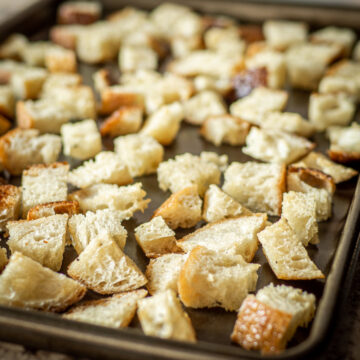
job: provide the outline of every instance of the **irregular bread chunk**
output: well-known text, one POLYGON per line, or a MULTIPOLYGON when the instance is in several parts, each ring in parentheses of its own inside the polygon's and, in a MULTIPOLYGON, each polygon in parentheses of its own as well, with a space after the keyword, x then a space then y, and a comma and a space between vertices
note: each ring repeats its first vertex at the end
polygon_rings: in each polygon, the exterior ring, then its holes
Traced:
POLYGON ((44 217, 60 214, 68 214, 70 219, 74 215, 80 213, 80 208, 78 202, 74 201, 60 201, 56 202, 53 202, 42 204, 37 205, 29 210, 27 214, 27 221, 38 219, 44 217))
MULTIPOLYGON (((82 84, 82 77, 80 74, 60 73, 53 73, 48 75, 45 82, 44 82, 40 96, 41 99, 48 99, 52 100, 56 99, 57 93, 59 88, 68 87, 73 87, 78 88, 78 86, 82 84)), ((66 103, 64 105, 67 109, 68 112, 74 104, 70 104, 66 103)), ((77 94, 84 92, 84 90, 80 90, 77 94)), ((88 108, 88 106, 85 107, 88 108)))
POLYGON ((148 283, 145 277, 134 262, 127 256, 123 252, 111 237, 106 234, 101 234, 100 236, 92 240, 89 244, 73 262, 69 266, 67 271, 69 276, 79 281, 91 289, 101 294, 110 294, 134 290, 148 283))
POLYGON ((113 81, 113 79, 112 75, 109 70, 105 68, 101 68, 101 69, 94 72, 92 76, 92 78, 95 90, 101 95, 102 91, 110 87, 112 84, 117 82, 113 81))
POLYGON ((56 47, 47 51, 45 57, 45 65, 49 72, 54 73, 58 72, 63 73, 75 73, 77 69, 76 56, 74 51, 60 47, 56 47))
POLYGON ((0 303, 3 305, 21 307, 20 308, 60 312, 66 309, 66 308, 82 299, 86 292, 86 288, 76 281, 42 266, 37 262, 16 251, 11 257, 8 264, 0 277, 0 303))
POLYGON ((305 248, 300 240, 284 218, 282 218, 277 222, 267 227, 257 235, 262 246, 263 251, 271 267, 277 278, 285 280, 301 280, 322 279, 325 277, 310 258, 305 248))
POLYGON ((158 56, 156 52, 150 47, 146 46, 133 45, 127 44, 123 44, 120 49, 119 56, 119 68, 122 73, 136 71, 141 69, 145 69, 156 70, 158 65, 158 56))
POLYGON ((219 252, 198 246, 191 251, 180 273, 178 284, 180 298, 184 305, 188 307, 198 308, 209 307, 221 307, 229 311, 237 311, 250 290, 255 291, 258 276, 257 271, 260 265, 246 263, 241 255, 237 255, 226 252, 219 252))
POLYGON ((226 28, 216 27, 212 27, 204 33, 204 40, 206 48, 214 51, 219 52, 225 53, 233 55, 235 53, 239 54, 243 54, 246 47, 246 43, 240 38, 240 34, 237 27, 230 27, 226 28))
POLYGON ((63 47, 68 49, 75 50, 76 48, 77 39, 81 32, 87 29, 81 25, 58 25, 51 27, 49 36, 52 42, 63 47))
POLYGON ((57 47, 49 41, 36 41, 34 42, 27 42, 25 47, 23 49, 21 55, 22 60, 28 65, 33 66, 44 67, 45 63, 45 57, 47 52, 57 47))
POLYGON ((13 117, 14 113, 15 105, 15 98, 12 90, 10 86, 6 85, 1 85, 0 88, 0 113, 6 116, 7 117, 13 117))
POLYGON ((186 312, 182 308, 181 304, 175 293, 171 290, 166 290, 155 295, 138 301, 138 316, 143 330, 146 335, 157 336, 162 338, 194 342, 196 341, 195 334, 191 321, 186 312))
POLYGON ((23 35, 19 33, 15 33, 11 35, 0 45, 0 58, 8 58, 18 60, 16 59, 21 59, 21 56, 23 51, 27 45, 28 41, 28 39, 23 35))
POLYGON ((3 269, 4 269, 7 264, 8 263, 7 252, 5 248, 0 248, 0 271, 1 273, 3 269))
POLYGON ((227 154, 219 155, 215 152, 207 151, 202 151, 200 154, 200 160, 208 163, 212 163, 216 165, 219 169, 221 171, 225 171, 228 166, 228 158, 227 154))
POLYGON ((0 185, 0 231, 6 231, 6 223, 11 220, 17 220, 20 215, 21 199, 21 188, 13 185, 0 185))
POLYGON ((68 1, 61 4, 58 9, 57 15, 57 19, 58 23, 63 24, 81 24, 85 25, 90 24, 96 21, 100 18, 101 14, 101 5, 99 2, 77 1, 68 1))

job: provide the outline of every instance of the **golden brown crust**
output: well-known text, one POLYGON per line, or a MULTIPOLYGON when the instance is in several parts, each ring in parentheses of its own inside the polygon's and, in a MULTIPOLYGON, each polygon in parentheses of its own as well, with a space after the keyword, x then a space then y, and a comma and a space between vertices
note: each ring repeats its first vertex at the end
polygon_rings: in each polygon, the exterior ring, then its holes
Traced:
POLYGON ((76 46, 77 38, 76 34, 70 31, 66 27, 62 26, 55 26, 50 29, 50 38, 52 42, 61 46, 68 49, 75 50, 76 46))
POLYGON ((45 64, 47 69, 52 73, 76 73, 77 68, 76 57, 74 52, 65 52, 67 53, 63 55, 61 54, 59 55, 54 53, 50 53, 46 55, 45 60, 45 64))
POLYGON ((34 220, 39 218, 41 214, 41 210, 44 209, 53 209, 55 214, 68 214, 69 216, 70 217, 76 214, 80 214, 80 207, 78 202, 76 201, 60 201, 56 202, 53 202, 41 204, 35 206, 28 211, 27 216, 27 220, 34 220))
POLYGON ((53 169, 61 167, 66 166, 69 168, 69 166, 68 162, 64 161, 62 162, 56 162, 49 164, 42 163, 40 164, 30 165, 27 169, 23 171, 23 175, 27 176, 28 175, 32 176, 37 175, 39 170, 46 169, 53 169))
POLYGON ((9 208, 14 206, 16 202, 16 198, 20 195, 21 191, 21 188, 13 185, 7 184, 5 185, 0 185, 0 210, 5 208, 9 208))
POLYGON ((35 127, 34 126, 34 119, 27 110, 24 101, 18 101, 16 104, 16 118, 18 127, 21 128, 26 129, 35 127))
POLYGON ((329 156, 333 161, 341 163, 347 163, 360 161, 360 153, 358 152, 347 152, 339 150, 330 149, 327 152, 329 156))
POLYGON ((279 195, 278 198, 278 207, 277 212, 279 216, 281 216, 282 208, 282 200, 283 194, 286 190, 286 174, 287 176, 286 166, 284 165, 282 165, 281 173, 278 184, 279 195))
POLYGON ((85 25, 92 24, 100 18, 100 11, 96 11, 93 6, 90 5, 88 8, 82 7, 80 10, 78 5, 70 3, 64 3, 59 7, 57 17, 57 22, 60 24, 78 24, 85 25))
POLYGON ((10 121, 0 114, 0 134, 3 134, 10 129, 11 125, 10 121))
POLYGON ((258 41, 260 42, 254 42, 248 46, 246 52, 245 56, 246 58, 250 58, 256 55, 257 54, 262 52, 267 49, 268 46, 267 46, 266 42, 262 41, 258 41))
POLYGON ((110 114, 117 110, 123 106, 138 106, 142 105, 142 96, 138 94, 134 93, 121 93, 115 92, 110 88, 104 90, 101 94, 101 104, 99 112, 104 115, 110 114))
POLYGON ((255 43, 257 42, 261 42, 265 40, 264 35, 262 30, 262 26, 258 25, 249 24, 247 25, 240 25, 238 29, 239 29, 239 33, 241 38, 247 42, 249 44, 255 43))
MULTIPOLYGON (((22 132, 24 130, 19 128, 15 128, 15 129, 9 131, 4 135, 0 137, 0 163, 2 163, 6 169, 12 169, 12 164, 9 163, 8 158, 7 149, 11 143, 13 139, 17 136, 17 134, 22 132)), ((10 173, 12 173, 11 170, 10 173)), ((16 175, 18 174, 13 174, 16 175)))

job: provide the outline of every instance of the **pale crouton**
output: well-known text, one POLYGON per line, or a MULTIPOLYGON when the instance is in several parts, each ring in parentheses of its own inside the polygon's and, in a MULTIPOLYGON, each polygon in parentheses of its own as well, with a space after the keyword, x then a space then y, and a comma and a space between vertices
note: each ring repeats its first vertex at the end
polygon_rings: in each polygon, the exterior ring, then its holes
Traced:
POLYGON ((69 266, 67 270, 68 275, 82 283, 88 288, 101 294, 110 294, 134 290, 148 283, 145 277, 134 262, 127 256, 123 252, 113 239, 106 234, 100 234, 97 238, 93 239, 81 253, 69 266))
POLYGON ((92 23, 96 21, 100 18, 102 10, 101 3, 97 2, 79 1, 67 1, 60 5, 57 11, 57 22, 61 24, 80 24, 87 25, 92 23))
POLYGON ((3 167, 13 175, 20 175, 23 169, 33 164, 44 163, 52 163, 56 161, 61 150, 61 140, 59 136, 47 134, 39 136, 39 131, 35 129, 13 129, 0 138, 0 162, 5 166, 3 167))
POLYGON ((156 70, 158 63, 158 56, 156 52, 152 49, 150 47, 129 45, 124 45, 120 48, 119 57, 119 67, 121 72, 129 72, 136 71, 140 69, 147 69, 156 70))
POLYGON ((246 146, 242 148, 243 153, 259 160, 267 162, 282 164, 290 164, 309 153, 315 146, 315 144, 301 137, 281 131, 273 129, 261 129, 256 127, 252 127, 246 139, 246 146))
POLYGON ((182 58, 188 55, 197 50, 198 50, 202 49, 203 45, 203 40, 201 36, 200 35, 196 35, 194 36, 188 37, 178 36, 174 36, 170 39, 171 51, 172 55, 176 58, 182 58))
POLYGON ((70 172, 68 178, 68 182, 79 188, 84 188, 95 184, 102 183, 124 185, 131 183, 133 181, 128 169, 121 160, 119 156, 113 152, 108 151, 104 151, 97 154, 94 160, 89 160, 79 167, 70 172))
POLYGON ((231 91, 232 87, 232 82, 230 78, 226 77, 219 77, 221 78, 211 76, 209 75, 198 75, 193 78, 193 85, 195 89, 195 92, 199 92, 207 90, 209 90, 217 92, 224 96, 228 94, 231 91))
POLYGON ((122 328, 128 326, 136 313, 137 305, 137 301, 143 298, 147 295, 147 290, 142 289, 115 295, 111 297, 98 300, 90 300, 72 308, 61 316, 66 319, 84 322, 97 325, 115 328, 122 328))
POLYGON ((101 94, 103 90, 110 87, 113 83, 111 75, 109 70, 104 68, 101 69, 96 71, 92 74, 92 77, 94 85, 95 90, 100 94, 101 94))
POLYGON ((121 211, 106 209, 105 209, 94 212, 87 211, 85 215, 79 214, 72 216, 69 220, 68 227, 72 240, 72 244, 79 255, 88 245, 92 240, 101 235, 107 234, 114 240, 121 249, 124 249, 126 242, 127 233, 125 229, 121 224, 123 217, 121 211))
POLYGON ((20 215, 21 199, 21 188, 13 185, 0 185, 0 211, 1 215, 0 220, 0 231, 6 231, 6 223, 11 220, 17 220, 20 215))
POLYGON ((150 201, 150 199, 144 199, 146 193, 142 188, 142 183, 136 183, 132 185, 124 186, 120 187, 114 184, 96 184, 84 189, 76 191, 70 194, 69 195, 69 200, 75 200, 79 202, 80 207, 83 212, 90 211, 94 211, 104 209, 117 210, 121 212, 123 219, 128 219, 133 216, 134 212, 139 211, 143 212, 147 207, 147 205, 150 201))
POLYGON ((178 254, 173 253, 169 254, 166 254, 155 259, 151 259, 147 267, 145 274, 148 280, 147 286, 148 290, 151 295, 160 292, 170 289, 177 293, 178 293, 178 286, 177 284, 181 269, 187 258, 187 254, 178 254))
POLYGON ((21 59, 22 56, 21 56, 24 49, 27 45, 28 44, 28 40, 24 35, 17 33, 15 33, 11 35, 0 45, 0 58, 6 58, 18 60, 21 59))
POLYGON ((99 132, 96 124, 94 120, 89 119, 74 123, 65 124, 61 126, 61 133, 63 145, 63 151, 65 155, 75 158, 83 160, 88 159, 94 156, 100 152, 102 147, 101 136, 99 132))
POLYGON ((78 214, 80 212, 80 208, 78 202, 74 201, 60 201, 56 202, 53 202, 42 204, 37 205, 30 209, 27 214, 27 221, 38 219, 44 217, 51 216, 59 214, 68 214, 70 219, 74 215, 78 214))
POLYGON ((196 342, 195 332, 190 319, 186 312, 183 309, 180 302, 175 293, 171 290, 166 290, 155 295, 138 301, 138 316, 143 330, 146 335, 156 336, 158 337, 183 341, 196 342))
POLYGON ((57 99, 57 93, 59 88, 66 87, 76 87, 82 84, 82 76, 78 74, 70 73, 50 73, 47 77, 43 85, 42 90, 40 96, 42 99, 46 98, 52 100, 57 99))
POLYGON ((57 47, 47 51, 45 57, 45 66, 49 72, 54 73, 58 72, 63 73, 72 73, 76 72, 77 68, 76 56, 73 50, 71 50, 59 47, 57 47))
POLYGON ((279 221, 267 227, 257 235, 262 246, 262 249, 268 261, 271 268, 277 277, 278 279, 289 280, 301 280, 322 279, 325 277, 310 258, 304 246, 300 240, 284 218, 281 218, 279 221))
POLYGON ((7 117, 13 117, 14 113, 15 104, 15 100, 13 92, 10 86, 2 85, 4 86, 0 86, 0 113, 6 116, 7 117))
POLYGON ((50 38, 52 42, 63 47, 68 49, 75 50, 78 36, 82 32, 86 29, 85 26, 79 25, 61 25, 59 26, 53 26, 50 30, 50 38))
POLYGON ((178 287, 180 298, 185 306, 194 308, 215 307, 221 307, 229 311, 237 311, 250 290, 251 291, 255 290, 258 277, 257 271, 261 265, 246 263, 241 255, 237 255, 226 252, 219 252, 198 246, 191 251, 180 272, 178 287))
POLYGON ((172 194, 153 214, 154 217, 160 216, 164 219, 166 224, 172 229, 177 229, 178 227, 185 228, 190 228, 196 225, 202 219, 201 215, 202 201, 198 193, 197 185, 193 185, 182 189, 172 194))
POLYGON ((29 68, 28 66, 22 63, 16 61, 10 60, 2 60, 4 61, 0 61, 0 83, 3 84, 9 84, 12 76, 15 72, 23 71, 24 70, 28 70, 29 68))
POLYGON ((8 263, 7 252, 5 248, 0 248, 0 271, 1 273, 7 264, 8 263))
POLYGON ((286 184, 286 169, 285 165, 271 164, 264 164, 253 162, 242 163, 234 162, 227 168, 224 175, 225 179, 223 189, 227 193, 240 203, 255 212, 266 212, 271 215, 281 215, 282 194, 285 190, 286 184))
POLYGON ((237 27, 220 28, 218 27, 212 27, 204 33, 204 40, 206 48, 211 50, 228 54, 232 57, 234 53, 243 54, 246 47, 246 43, 240 38, 240 34, 237 27))
POLYGON ((28 42, 22 51, 21 56, 23 61, 27 64, 31 66, 36 66, 43 67, 45 64, 45 57, 47 52, 52 49, 56 47, 55 45, 50 42, 46 41, 37 41, 35 42, 28 42))
POLYGON ((18 252, 12 255, 8 264, 0 277, 0 302, 2 305, 13 306, 29 309, 61 312, 74 303, 78 302, 86 294, 86 289, 84 286, 62 274, 57 273, 43 266, 37 262, 18 252))
POLYGON ((175 234, 169 227, 161 216, 155 216, 152 220, 139 226, 135 230, 135 237, 137 242, 144 252, 147 257, 158 257, 165 254, 170 253, 182 251, 176 246, 176 241, 175 234))
POLYGON ((59 163, 33 165, 28 169, 23 171, 22 178, 22 214, 23 218, 26 218, 28 210, 36 205, 50 202, 67 200, 67 180, 69 168, 68 163, 59 163))
POLYGON ((208 163, 212 163, 216 165, 219 169, 221 172, 225 171, 228 166, 228 158, 227 154, 219 155, 215 152, 207 151, 202 151, 200 154, 200 160, 208 163))
POLYGON ((214 145, 219 146, 222 144, 229 144, 234 146, 239 145, 244 145, 246 137, 250 129, 250 125, 249 123, 231 115, 226 114, 224 115, 210 116, 204 121, 200 130, 200 134, 207 140, 214 144, 214 145))
POLYGON ((163 159, 164 152, 163 148, 153 137, 142 134, 133 134, 119 137, 114 140, 114 150, 121 160, 127 166, 132 177, 140 176, 154 173, 163 159))
POLYGON ((10 236, 7 243, 12 253, 19 252, 38 262, 44 266, 56 271, 60 270, 62 264, 65 245, 68 217, 67 213, 62 215, 55 215, 29 221, 22 220, 18 221, 12 221, 8 222, 7 227, 10 236))

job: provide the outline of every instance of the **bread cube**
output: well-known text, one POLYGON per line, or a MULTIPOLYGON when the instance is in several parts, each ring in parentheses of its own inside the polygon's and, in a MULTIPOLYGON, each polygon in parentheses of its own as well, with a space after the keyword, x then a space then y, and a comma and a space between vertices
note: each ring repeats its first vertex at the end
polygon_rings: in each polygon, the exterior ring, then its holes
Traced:
POLYGON ((6 58, 18 60, 21 59, 22 56, 21 56, 24 49, 27 45, 28 43, 28 39, 23 35, 19 33, 15 33, 11 35, 0 45, 0 58, 6 58))
POLYGON ((158 63, 158 58, 157 54, 154 50, 149 47, 141 46, 128 45, 124 45, 120 48, 119 57, 119 67, 121 72, 130 72, 135 71, 141 69, 149 69, 156 70, 158 63))
POLYGON ((1 273, 7 264, 8 263, 7 252, 5 248, 0 248, 0 271, 1 273))
POLYGON ((1 215, 0 222, 0 231, 5 231, 7 222, 11 220, 16 220, 20 217, 21 199, 21 188, 13 185, 0 185, 0 211, 1 215))
POLYGON ((193 78, 193 84, 196 92, 200 92, 202 91, 209 90, 217 92, 224 96, 228 94, 231 91, 232 87, 232 80, 227 77, 219 77, 221 78, 211 76, 209 75, 198 75, 193 78))
POLYGON ((59 214, 68 214, 70 219, 74 215, 80 213, 80 208, 78 202, 74 201, 57 201, 43 204, 39 204, 33 207, 28 211, 27 216, 28 221, 59 214))
POLYGON ((11 78, 14 73, 19 71, 28 70, 29 68, 28 66, 22 63, 16 62, 18 61, 8 60, 2 60, 4 61, 0 61, 0 83, 3 84, 7 84, 10 82, 11 78))
POLYGON ((203 40, 201 36, 199 35, 197 36, 186 37, 180 36, 174 36, 170 39, 171 51, 172 55, 176 58, 182 58, 188 55, 197 50, 203 49, 202 48, 203 44, 203 40))
POLYGON ((92 23, 98 20, 101 16, 101 12, 102 10, 100 2, 74 1, 68 1, 61 4, 58 9, 57 14, 57 22, 61 24, 80 24, 87 25, 92 23))
POLYGON ((10 129, 12 125, 10 121, 5 118, 5 117, 0 114, 0 135, 4 134, 5 133, 10 129))
POLYGON ((21 57, 23 61, 27 64, 31 66, 36 66, 43 67, 45 64, 45 57, 47 52, 56 47, 51 42, 45 41, 37 41, 35 42, 28 42, 21 52, 21 57))
POLYGON ((112 80, 111 75, 108 69, 102 68, 102 69, 95 71, 92 76, 93 81, 95 90, 100 94, 101 94, 103 90, 110 87, 112 84, 112 80))
POLYGON ((59 25, 53 26, 50 30, 50 38, 52 42, 63 47, 68 49, 75 50, 76 48, 77 39, 81 32, 82 32, 86 29, 85 26, 79 25, 59 25))
POLYGON ((14 114, 15 102, 14 94, 10 86, 2 85, 4 86, 0 86, 0 113, 6 116, 7 117, 13 117, 14 114))
POLYGON ((204 33, 204 38, 205 46, 209 49, 215 51, 233 55, 234 53, 239 54, 243 54, 246 46, 246 44, 240 37, 239 30, 235 27, 222 28, 216 27, 212 27, 204 33))
POLYGON ((73 50, 65 49, 60 47, 56 47, 51 49, 46 52, 45 59, 45 66, 49 72, 54 73, 58 72, 62 73, 72 73, 76 72, 77 67, 76 56, 73 50))
POLYGON ((81 75, 77 74, 69 73, 50 73, 47 77, 43 85, 42 90, 40 96, 43 99, 47 98, 48 99, 53 100, 57 98, 57 93, 59 88, 66 87, 75 87, 82 84, 82 79, 81 75))
POLYGON ((122 162, 127 166, 132 177, 135 177, 155 173, 159 163, 163 160, 164 151, 163 147, 155 139, 150 136, 142 134, 133 134, 119 137, 114 140, 114 146, 116 154, 117 154, 122 162))

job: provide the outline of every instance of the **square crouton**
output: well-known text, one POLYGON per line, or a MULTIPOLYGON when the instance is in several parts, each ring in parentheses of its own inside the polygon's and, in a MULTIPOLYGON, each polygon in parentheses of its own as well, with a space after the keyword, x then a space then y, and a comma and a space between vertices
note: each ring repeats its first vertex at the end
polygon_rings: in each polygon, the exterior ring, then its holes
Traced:
POLYGON ((21 56, 23 61, 27 64, 31 66, 36 66, 43 67, 45 64, 45 57, 47 52, 52 49, 56 47, 55 45, 50 42, 46 41, 37 41, 35 42, 28 42, 22 51, 21 56))
POLYGON ((18 33, 15 33, 11 35, 0 45, 0 58, 5 59, 11 59, 20 60, 22 56, 21 57, 23 50, 24 50, 28 43, 28 39, 23 35, 18 33))
POLYGON ((49 36, 52 42, 63 47, 71 50, 75 50, 76 48, 77 39, 81 32, 83 32, 86 28, 81 25, 57 25, 52 27, 51 27, 49 36))
POLYGON ((128 169, 124 164, 118 155, 113 152, 108 151, 104 151, 97 154, 94 160, 90 160, 84 163, 79 167, 70 172, 68 178, 68 182, 79 188, 84 188, 99 183, 104 183, 122 185, 130 184, 133 181, 128 169))
POLYGON ((59 271, 62 264, 65 245, 68 217, 67 213, 62 215, 55 215, 34 220, 28 221, 23 220, 19 221, 10 221, 7 225, 10 237, 7 243, 12 253, 14 253, 18 251, 43 265, 55 271, 59 271))
POLYGON ((120 48, 119 57, 119 67, 122 73, 136 71, 140 69, 145 69, 156 70, 158 63, 158 55, 154 50, 149 47, 142 46, 128 45, 124 45, 120 48))
POLYGON ((357 41, 355 45, 353 50, 352 55, 353 60, 357 61, 357 63, 360 59, 360 41, 357 41))
MULTIPOLYGON (((59 88, 66 87, 76 87, 82 84, 82 75, 75 73, 50 73, 47 77, 43 85, 42 90, 40 96, 41 99, 48 99, 53 100, 57 99, 57 93, 59 88)), ((59 102, 61 101, 56 101, 59 102)))
POLYGON ((225 179, 223 189, 227 193, 240 203, 255 212, 265 212, 271 215, 281 215, 282 195, 286 187, 286 169, 285 165, 275 164, 265 164, 253 162, 242 163, 234 162, 227 168, 224 175, 225 179))
POLYGON ((78 202, 74 201, 59 201, 53 202, 43 204, 39 204, 30 209, 27 214, 27 221, 34 220, 44 217, 51 216, 59 214, 68 214, 70 219, 74 215, 79 214, 80 210, 78 202))
POLYGON ((279 221, 267 227, 257 235, 262 246, 263 251, 268 261, 271 268, 277 277, 278 279, 289 280, 300 280, 323 279, 324 275, 310 258, 304 246, 293 230, 283 217, 279 221))
POLYGON ((207 90, 215 91, 223 96, 226 96, 231 91, 232 87, 232 83, 231 79, 227 78, 228 77, 220 78, 215 77, 208 75, 199 75, 193 78, 193 85, 196 93, 207 90))
POLYGON ((151 258, 160 256, 168 253, 179 252, 180 250, 176 245, 176 240, 174 231, 172 231, 161 216, 155 216, 152 220, 139 226, 135 230, 135 237, 137 242, 144 252, 146 256, 151 258))
POLYGON ((100 152, 102 147, 101 136, 99 132, 96 124, 94 120, 89 119, 78 122, 66 124, 62 125, 61 129, 61 133, 63 145, 63 151, 66 156, 71 156, 71 157, 83 160, 88 159, 94 156, 100 152))
POLYGON ((0 185, 0 211, 1 215, 0 222, 0 231, 5 231, 7 222, 11 220, 16 220, 20 217, 21 197, 21 188, 13 185, 0 185))
POLYGON ((229 54, 233 54, 235 53, 239 54, 243 54, 246 47, 246 43, 241 39, 240 34, 237 28, 235 27, 222 28, 216 27, 212 27, 206 31, 204 35, 204 40, 206 48, 217 52, 221 52, 229 54))
POLYGON ((67 200, 67 178, 69 169, 69 165, 66 163, 54 163, 49 165, 43 164, 31 166, 29 169, 23 171, 22 178, 22 215, 25 219, 28 211, 28 210, 36 205, 50 202, 67 200))
POLYGON ((110 87, 112 84, 117 82, 113 81, 112 75, 108 69, 102 68, 101 69, 96 71, 92 74, 92 78, 94 86, 94 89, 100 94, 101 94, 103 90, 110 87))
POLYGON ((102 10, 100 2, 74 1, 68 1, 61 4, 58 9, 57 14, 57 22, 60 24, 78 24, 87 25, 99 20, 102 10))
POLYGON ((54 47, 56 48, 51 49, 46 52, 45 59, 45 66, 50 73, 54 73, 58 72, 63 73, 75 73, 77 68, 76 56, 74 51, 67 49, 59 47, 54 47))
POLYGON ((155 139, 150 136, 142 134, 131 134, 129 135, 119 137, 114 140, 114 146, 116 154, 117 154, 122 162, 127 166, 132 177, 135 177, 155 173, 159 163, 163 160, 164 150, 161 144, 158 143, 155 139))
POLYGON ((0 86, 0 114, 2 114, 7 117, 13 117, 14 113, 15 105, 15 99, 14 94, 10 86, 5 85, 1 85, 3 86, 0 86))

